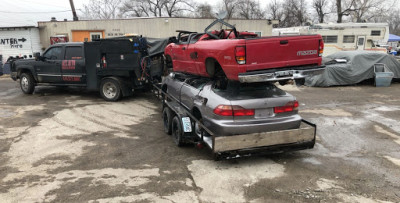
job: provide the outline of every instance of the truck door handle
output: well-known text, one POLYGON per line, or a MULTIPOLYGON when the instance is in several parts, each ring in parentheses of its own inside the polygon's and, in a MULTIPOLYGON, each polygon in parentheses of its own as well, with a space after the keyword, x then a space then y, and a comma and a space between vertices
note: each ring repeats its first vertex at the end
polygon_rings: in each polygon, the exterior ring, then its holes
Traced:
POLYGON ((182 50, 186 50, 185 46, 184 48, 183 46, 182 50))
POLYGON ((281 45, 288 44, 288 40, 284 40, 280 41, 280 43, 281 45))

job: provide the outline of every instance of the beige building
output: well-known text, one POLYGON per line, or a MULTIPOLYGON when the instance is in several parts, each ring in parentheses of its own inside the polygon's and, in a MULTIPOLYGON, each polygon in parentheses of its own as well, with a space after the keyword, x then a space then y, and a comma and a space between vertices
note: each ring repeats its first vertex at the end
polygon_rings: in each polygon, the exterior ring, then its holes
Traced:
MULTIPOLYGON (((183 30, 200 32, 204 32, 204 29, 215 20, 212 19, 178 18, 136 18, 132 19, 104 20, 61 21, 57 21, 39 22, 40 37, 43 48, 47 48, 51 43, 51 38, 54 42, 54 37, 60 37, 66 39, 71 42, 90 41, 97 38, 104 38, 120 36, 127 34, 138 34, 146 37, 163 38, 177 35, 176 30, 183 30)), ((261 36, 271 36, 272 32, 272 28, 278 24, 277 20, 265 20, 229 20, 228 22, 236 26, 237 30, 242 31, 248 31, 255 32, 261 36)), ((212 29, 221 29, 221 25, 217 24, 212 29)))

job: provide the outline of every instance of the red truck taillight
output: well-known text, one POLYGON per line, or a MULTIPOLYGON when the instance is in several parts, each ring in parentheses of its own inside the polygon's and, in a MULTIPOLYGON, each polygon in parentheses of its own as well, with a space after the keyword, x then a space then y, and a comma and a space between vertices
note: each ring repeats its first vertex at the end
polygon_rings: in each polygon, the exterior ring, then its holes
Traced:
POLYGON ((246 50, 245 46, 237 46, 235 49, 235 54, 236 60, 238 64, 245 64, 246 62, 246 50))
POLYGON ((213 112, 217 115, 224 116, 252 116, 255 114, 255 110, 253 109, 246 109, 240 106, 236 105, 230 106, 232 105, 218 105, 214 110, 213 112))
POLYGON ((285 106, 274 107, 274 112, 275 114, 280 113, 291 112, 297 110, 299 105, 298 101, 295 100, 295 101, 288 102, 285 106))
POLYGON ((319 40, 319 43, 318 54, 321 58, 322 57, 324 49, 324 44, 323 40, 319 40))

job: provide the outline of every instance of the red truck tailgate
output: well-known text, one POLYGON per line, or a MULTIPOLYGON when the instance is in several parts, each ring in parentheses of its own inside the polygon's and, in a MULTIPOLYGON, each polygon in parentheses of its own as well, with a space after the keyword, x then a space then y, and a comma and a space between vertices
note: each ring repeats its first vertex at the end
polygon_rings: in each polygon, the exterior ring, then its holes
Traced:
POLYGON ((246 71, 250 71, 263 70, 271 68, 301 66, 315 64, 321 65, 321 57, 318 56, 319 40, 323 40, 320 35, 305 35, 303 36, 293 36, 271 37, 258 38, 246 40, 246 62, 247 66, 246 71))

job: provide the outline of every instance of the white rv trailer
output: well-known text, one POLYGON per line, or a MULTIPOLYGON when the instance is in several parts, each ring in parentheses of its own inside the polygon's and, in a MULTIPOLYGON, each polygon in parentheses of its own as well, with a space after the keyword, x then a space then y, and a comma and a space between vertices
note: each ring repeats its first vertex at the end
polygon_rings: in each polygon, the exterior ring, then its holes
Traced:
POLYGON ((338 51, 355 50, 362 50, 375 51, 380 52, 387 53, 387 49, 383 47, 379 47, 378 45, 387 44, 389 36, 389 27, 387 23, 341 23, 339 24, 318 24, 304 28, 299 30, 300 34, 318 34, 322 35, 325 44, 324 51, 324 56, 334 53, 338 51))
POLYGON ((307 26, 288 28, 279 28, 273 30, 273 35, 293 35, 316 34, 320 34, 323 38, 325 47, 323 57, 339 51, 354 50, 364 50, 382 52, 387 53, 387 48, 378 46, 387 44, 389 36, 389 27, 387 23, 329 23, 327 24, 316 24, 311 26, 307 26))

